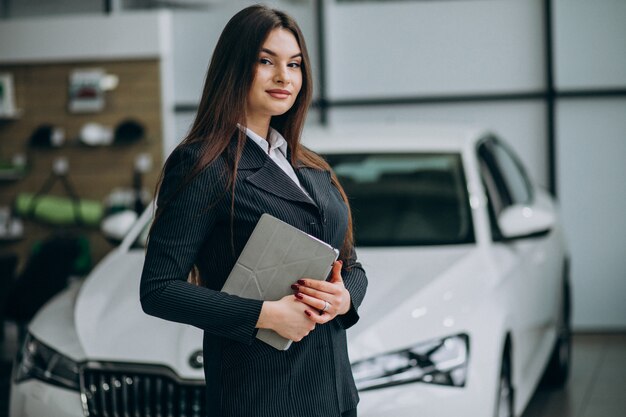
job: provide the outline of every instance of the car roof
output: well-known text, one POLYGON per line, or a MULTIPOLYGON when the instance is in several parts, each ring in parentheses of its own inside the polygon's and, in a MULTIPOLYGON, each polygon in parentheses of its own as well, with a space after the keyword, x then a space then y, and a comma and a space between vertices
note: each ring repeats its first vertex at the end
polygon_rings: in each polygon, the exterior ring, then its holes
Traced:
POLYGON ((325 127, 319 126, 306 126, 303 133, 302 143, 309 148, 319 153, 401 152, 409 152, 413 151, 422 152, 459 152, 475 143, 489 133, 486 129, 471 125, 463 125, 405 124, 362 124, 349 124, 325 127))

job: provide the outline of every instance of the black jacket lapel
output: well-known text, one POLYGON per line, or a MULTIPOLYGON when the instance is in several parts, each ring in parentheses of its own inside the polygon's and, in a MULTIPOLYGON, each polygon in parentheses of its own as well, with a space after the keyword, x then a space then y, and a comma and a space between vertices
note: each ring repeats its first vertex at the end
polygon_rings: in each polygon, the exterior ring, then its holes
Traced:
MULTIPOLYGON (((258 169, 257 171, 247 176, 244 180, 256 187, 284 199, 306 203, 315 205, 315 202, 310 199, 276 163, 255 143, 251 139, 247 139, 244 148, 238 167, 240 171, 238 175, 243 174, 240 170, 251 169, 258 169)), ((308 187, 305 188, 309 191, 308 187)))
POLYGON ((329 201, 331 189, 328 187, 332 187, 330 172, 306 167, 296 168, 295 171, 302 185, 317 204, 319 208, 322 212, 325 212, 329 201))

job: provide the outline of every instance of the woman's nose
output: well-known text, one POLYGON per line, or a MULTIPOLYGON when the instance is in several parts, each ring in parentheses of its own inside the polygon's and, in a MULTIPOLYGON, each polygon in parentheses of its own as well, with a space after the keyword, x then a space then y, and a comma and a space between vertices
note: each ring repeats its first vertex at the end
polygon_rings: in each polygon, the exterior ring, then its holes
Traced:
POLYGON ((287 67, 279 66, 277 66, 276 69, 274 77, 275 82, 287 84, 290 81, 288 69, 287 67))

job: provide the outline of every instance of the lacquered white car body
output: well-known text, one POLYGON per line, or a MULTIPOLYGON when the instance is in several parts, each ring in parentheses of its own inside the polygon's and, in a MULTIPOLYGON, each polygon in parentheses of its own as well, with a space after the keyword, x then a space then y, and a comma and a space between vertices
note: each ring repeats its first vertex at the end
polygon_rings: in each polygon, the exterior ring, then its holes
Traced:
MULTIPOLYGON (((358 412, 360 417, 457 416, 520 416, 546 369, 553 382, 564 383, 569 360, 569 289, 566 247, 556 205, 546 192, 530 181, 514 156, 500 164, 510 150, 486 130, 469 127, 360 127, 306 131, 304 143, 329 159, 352 201, 358 255, 369 277, 368 293, 360 310, 361 321, 348 332, 350 355, 361 399, 358 412), (420 203, 423 194, 447 203, 440 218, 448 240, 440 242, 434 222, 414 216, 395 189, 418 193, 406 201, 420 203), (518 172, 522 178, 496 178, 501 165, 518 172), (403 207, 385 219, 386 202, 403 207), (526 201, 515 203, 524 186, 529 193, 526 201), (380 205, 358 203, 379 196, 383 199, 380 205), (413 229, 430 237, 414 240, 413 229), (506 199, 502 187, 516 188, 506 199), (458 224, 462 234, 448 224, 458 224), (424 170, 426 180, 418 179, 424 170)), ((10 416, 98 416, 103 406, 134 414, 135 409, 121 401, 132 402, 150 381, 148 398, 160 398, 160 413, 181 406, 179 386, 184 386, 185 408, 193 416, 195 399, 202 388, 201 330, 188 326, 167 322, 142 313, 138 291, 144 251, 139 243, 152 215, 149 209, 140 217, 121 244, 100 263, 81 286, 76 285, 56 297, 41 310, 29 326, 29 338, 15 367, 11 390, 10 416), (55 368, 48 363, 48 374, 23 367, 29 348, 50 362, 61 357, 58 373, 66 376, 54 380, 55 368)), ((140 404, 141 415, 157 414, 156 404, 140 404)), ((434 205, 428 215, 438 215, 434 205)))

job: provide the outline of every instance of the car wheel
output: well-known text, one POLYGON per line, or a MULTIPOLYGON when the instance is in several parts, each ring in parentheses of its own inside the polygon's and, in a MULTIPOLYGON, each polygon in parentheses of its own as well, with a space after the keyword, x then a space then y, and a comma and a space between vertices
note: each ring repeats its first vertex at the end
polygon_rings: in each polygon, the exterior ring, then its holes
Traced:
POLYGON ((557 329, 557 337, 550 360, 544 374, 543 383, 546 385, 559 388, 565 385, 568 377, 571 359, 571 330, 569 308, 569 290, 567 285, 564 284, 563 305, 557 329))
POLYGON ((496 400, 496 404, 494 416, 497 417, 514 417, 514 391, 512 383, 510 364, 510 358, 508 352, 503 357, 498 385, 496 400))

